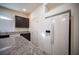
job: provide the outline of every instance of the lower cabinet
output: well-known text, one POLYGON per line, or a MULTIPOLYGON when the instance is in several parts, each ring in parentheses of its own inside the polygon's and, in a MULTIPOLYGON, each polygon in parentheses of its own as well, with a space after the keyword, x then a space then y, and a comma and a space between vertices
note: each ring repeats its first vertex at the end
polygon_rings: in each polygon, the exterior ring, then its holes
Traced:
POLYGON ((25 33, 23 34, 19 34, 28 40, 31 41, 30 36, 32 35, 29 33, 25 33))

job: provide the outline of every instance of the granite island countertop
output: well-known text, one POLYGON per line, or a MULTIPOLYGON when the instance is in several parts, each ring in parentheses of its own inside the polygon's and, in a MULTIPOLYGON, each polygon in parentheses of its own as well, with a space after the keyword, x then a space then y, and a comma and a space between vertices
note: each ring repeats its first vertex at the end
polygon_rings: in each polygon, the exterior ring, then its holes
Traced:
POLYGON ((15 45, 8 49, 0 53, 2 55, 47 55, 47 53, 39 48, 39 47, 34 44, 30 41, 26 40, 25 38, 21 36, 17 36, 16 38, 15 36, 15 45))

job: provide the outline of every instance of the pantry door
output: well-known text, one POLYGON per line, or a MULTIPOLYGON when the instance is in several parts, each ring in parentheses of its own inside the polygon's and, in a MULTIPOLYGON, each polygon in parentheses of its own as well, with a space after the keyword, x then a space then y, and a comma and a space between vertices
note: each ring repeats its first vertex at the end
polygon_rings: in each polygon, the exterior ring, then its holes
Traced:
POLYGON ((51 54, 56 55, 68 55, 69 53, 69 46, 70 48, 69 43, 70 45, 69 40, 69 34, 70 36, 69 31, 69 21, 70 19, 69 18, 70 16, 68 12, 66 13, 62 13, 64 14, 57 15, 53 17, 52 18, 51 22, 52 20, 52 38, 51 42, 52 40, 51 50, 51 54))

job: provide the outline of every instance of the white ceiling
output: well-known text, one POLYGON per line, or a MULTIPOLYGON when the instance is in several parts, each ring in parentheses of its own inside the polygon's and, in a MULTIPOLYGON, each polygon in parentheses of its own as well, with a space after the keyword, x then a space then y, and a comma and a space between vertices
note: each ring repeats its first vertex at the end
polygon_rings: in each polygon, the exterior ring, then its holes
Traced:
POLYGON ((36 9, 36 8, 42 4, 43 3, 0 3, 0 6, 10 9, 22 12, 26 13, 30 13, 36 9), (24 8, 28 11, 24 11, 22 10, 24 8))

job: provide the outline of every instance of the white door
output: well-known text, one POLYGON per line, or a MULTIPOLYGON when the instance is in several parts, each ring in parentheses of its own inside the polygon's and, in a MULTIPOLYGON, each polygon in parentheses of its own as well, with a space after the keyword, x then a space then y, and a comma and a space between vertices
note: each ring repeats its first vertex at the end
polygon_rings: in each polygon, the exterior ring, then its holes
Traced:
POLYGON ((52 17, 52 46, 51 44, 52 49, 51 50, 51 54, 56 55, 67 55, 68 53, 69 39, 69 13, 66 13, 52 17))

